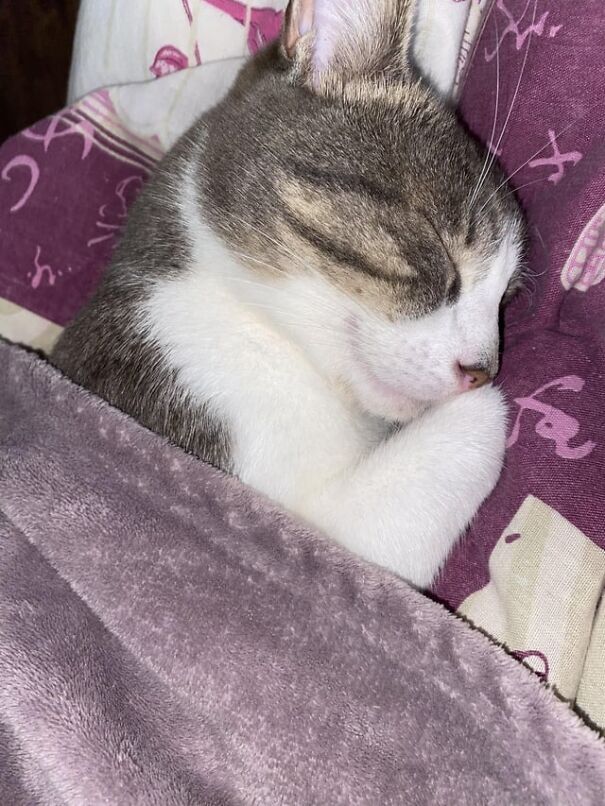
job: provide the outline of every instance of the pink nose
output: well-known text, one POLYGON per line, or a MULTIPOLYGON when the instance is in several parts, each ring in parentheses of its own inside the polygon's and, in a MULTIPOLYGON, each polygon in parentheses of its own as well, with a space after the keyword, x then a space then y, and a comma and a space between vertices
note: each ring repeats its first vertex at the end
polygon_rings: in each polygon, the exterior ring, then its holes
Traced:
POLYGON ((479 366, 469 367, 459 365, 460 370, 463 374, 465 389, 477 389, 488 383, 493 378, 485 368, 479 366))

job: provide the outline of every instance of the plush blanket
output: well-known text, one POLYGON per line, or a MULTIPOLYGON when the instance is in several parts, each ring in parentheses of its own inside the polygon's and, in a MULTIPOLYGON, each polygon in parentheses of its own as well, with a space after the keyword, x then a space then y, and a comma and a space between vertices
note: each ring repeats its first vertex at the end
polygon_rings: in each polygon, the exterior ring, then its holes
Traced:
POLYGON ((0 342, 0 519, 0 803, 5 804, 159 804, 313 804, 383 806, 390 804, 601 804, 605 785, 605 744, 525 668, 468 626, 391 575, 359 561, 324 538, 309 533, 234 480, 193 459, 66 380, 34 354, 0 342))

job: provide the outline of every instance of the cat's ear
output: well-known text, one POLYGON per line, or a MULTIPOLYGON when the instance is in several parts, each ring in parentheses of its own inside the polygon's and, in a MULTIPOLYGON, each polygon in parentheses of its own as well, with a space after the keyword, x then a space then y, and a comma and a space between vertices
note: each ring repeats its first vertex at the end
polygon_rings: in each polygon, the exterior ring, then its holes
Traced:
POLYGON ((380 76, 402 78, 410 72, 411 36, 417 0, 290 0, 285 17, 282 45, 285 55, 303 75, 308 76, 314 85, 330 74, 346 78, 380 76))

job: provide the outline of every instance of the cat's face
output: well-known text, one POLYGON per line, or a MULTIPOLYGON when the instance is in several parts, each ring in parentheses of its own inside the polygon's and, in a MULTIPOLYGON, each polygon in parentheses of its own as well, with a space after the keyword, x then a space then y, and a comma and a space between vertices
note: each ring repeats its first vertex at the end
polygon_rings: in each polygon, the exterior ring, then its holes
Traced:
MULTIPOLYGON (((230 153, 238 167, 210 172, 205 185, 219 214, 216 224, 242 260, 265 286, 264 298, 273 317, 301 342, 313 360, 348 386, 365 409, 386 419, 407 420, 429 405, 477 386, 496 375, 498 365, 500 304, 517 283, 522 226, 518 209, 497 168, 484 169, 486 155, 470 138, 451 111, 414 74, 408 64, 410 11, 408 0, 300 0, 290 5, 284 37, 287 60, 242 92, 237 91, 220 128, 238 144, 230 153), (252 130, 238 131, 249 116, 252 130)), ((259 293, 251 284, 250 297, 259 293)))

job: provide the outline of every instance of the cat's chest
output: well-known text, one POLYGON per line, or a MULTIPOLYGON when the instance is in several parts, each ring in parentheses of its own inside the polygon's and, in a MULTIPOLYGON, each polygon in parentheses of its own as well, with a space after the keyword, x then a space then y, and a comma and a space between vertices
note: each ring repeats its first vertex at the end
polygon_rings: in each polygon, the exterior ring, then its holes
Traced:
POLYGON ((190 271, 179 277, 157 283, 144 306, 144 330, 161 349, 164 357, 176 374, 177 382, 192 400, 206 407, 216 419, 226 425, 231 439, 234 469, 242 479, 274 498, 294 504, 302 491, 353 466, 380 439, 380 430, 356 406, 346 391, 323 376, 298 346, 268 324, 263 316, 241 304, 225 286, 208 272, 190 271))

